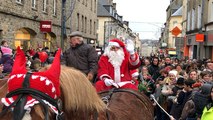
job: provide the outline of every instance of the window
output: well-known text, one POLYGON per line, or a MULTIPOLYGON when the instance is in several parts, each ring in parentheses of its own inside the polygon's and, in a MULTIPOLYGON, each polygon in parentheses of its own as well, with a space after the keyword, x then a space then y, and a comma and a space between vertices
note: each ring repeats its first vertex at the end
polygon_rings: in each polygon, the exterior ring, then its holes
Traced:
POLYGON ((47 12, 47 0, 43 0, 43 7, 42 8, 43 12, 47 12))
POLYGON ((95 0, 94 5, 94 11, 96 14, 96 8, 97 10, 96 5, 97 4, 96 0, 95 0))
POLYGON ((93 0, 91 0, 91 7, 90 8, 92 12, 93 4, 93 0))
POLYGON ((202 12, 201 9, 202 11, 200 4, 198 7, 197 16, 198 14, 197 21, 197 28, 201 28, 201 21, 202 17, 201 19, 202 15, 201 17, 202 12))
POLYGON ((193 30, 195 29, 195 9, 192 9, 192 19, 191 23, 192 21, 191 30, 193 30))
POLYGON ((23 1, 21 0, 16 0, 17 3, 23 4, 23 1))
POLYGON ((82 14, 82 20, 81 18, 82 21, 82 25, 81 23, 82 27, 81 31, 84 32, 84 16, 82 14))
POLYGON ((96 32, 96 22, 94 22, 93 30, 94 29, 93 31, 95 36, 96 32))
POLYGON ((89 0, 85 0, 85 6, 87 6, 87 1, 89 0))
POLYGON ((87 31, 87 17, 85 17, 85 34, 87 31))
POLYGON ((177 21, 173 21, 173 27, 176 27, 178 23, 177 21))
POLYGON ((190 10, 187 14, 187 31, 191 30, 190 29, 191 17, 191 16, 190 12, 191 14, 190 10))
POLYGON ((77 31, 79 31, 79 24, 80 20, 79 17, 79 13, 77 13, 77 25, 76 23, 77 27, 77 31))
POLYGON ((92 20, 90 20, 90 34, 92 34, 92 20))
POLYGON ((56 15, 56 0, 53 0, 53 15, 56 15))
POLYGON ((36 0, 32 0, 32 8, 36 9, 37 7, 36 0))
POLYGON ((213 22, 213 3, 212 1, 210 8, 210 22, 213 22))

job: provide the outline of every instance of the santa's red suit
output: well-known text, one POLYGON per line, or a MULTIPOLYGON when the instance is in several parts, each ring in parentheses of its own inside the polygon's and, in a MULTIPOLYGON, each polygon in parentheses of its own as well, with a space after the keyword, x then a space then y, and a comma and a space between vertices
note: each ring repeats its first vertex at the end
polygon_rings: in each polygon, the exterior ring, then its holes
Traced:
POLYGON ((103 80, 108 79, 113 80, 113 84, 115 84, 119 86, 119 88, 128 88, 136 90, 138 90, 137 85, 134 83, 137 81, 133 81, 132 78, 131 73, 130 71, 139 67, 140 66, 140 62, 138 54, 134 53, 135 54, 131 54, 131 58, 129 52, 127 52, 125 45, 123 42, 117 39, 112 39, 114 40, 110 40, 110 43, 116 43, 114 44, 122 48, 124 52, 124 58, 121 64, 122 65, 117 66, 111 65, 113 64, 109 61, 109 57, 105 54, 102 55, 98 63, 98 76, 99 80, 97 81, 95 86, 97 91, 97 92, 105 90, 108 90, 116 86, 113 85, 109 86, 109 85, 107 86, 105 81, 103 80))

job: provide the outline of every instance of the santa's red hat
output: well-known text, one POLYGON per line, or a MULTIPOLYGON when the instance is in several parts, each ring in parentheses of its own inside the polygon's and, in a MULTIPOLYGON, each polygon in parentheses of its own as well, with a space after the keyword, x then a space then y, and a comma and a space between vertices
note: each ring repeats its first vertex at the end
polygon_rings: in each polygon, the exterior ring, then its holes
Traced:
POLYGON ((109 46, 113 46, 120 47, 124 48, 125 46, 125 45, 121 40, 117 39, 113 39, 109 41, 109 46))

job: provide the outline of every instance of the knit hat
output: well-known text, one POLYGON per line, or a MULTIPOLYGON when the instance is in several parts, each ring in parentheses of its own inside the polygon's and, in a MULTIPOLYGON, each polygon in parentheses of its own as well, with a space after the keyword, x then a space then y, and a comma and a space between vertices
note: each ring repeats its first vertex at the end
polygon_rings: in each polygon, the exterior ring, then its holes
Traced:
POLYGON ((132 70, 131 73, 132 78, 140 76, 139 75, 139 74, 137 70, 135 69, 136 70, 132 70))
POLYGON ((173 75, 177 76, 178 72, 176 70, 173 70, 169 71, 169 74, 173 74, 173 75))
MULTIPOLYGON (((35 72, 30 74, 32 75, 29 77, 29 82, 30 86, 29 87, 36 90, 40 91, 48 95, 54 99, 58 98, 60 95, 60 85, 59 81, 60 73, 60 56, 61 50, 59 49, 56 54, 55 58, 51 66, 48 70, 40 72, 35 72)), ((26 60, 24 52, 18 47, 12 71, 9 77, 8 82, 8 92, 10 92, 18 89, 23 87, 22 85, 24 80, 26 76, 27 71, 26 66, 26 60)), ((31 107, 40 102, 36 100, 36 99, 29 95, 28 97, 27 95, 27 101, 24 107, 25 110, 29 110, 30 108, 31 107)), ((2 98, 1 102, 5 104, 4 105, 8 106, 14 102, 17 98, 18 97, 17 95, 9 98, 2 98)), ((56 108, 52 105, 46 101, 45 103, 50 106, 51 109, 57 114, 58 112, 56 108)))

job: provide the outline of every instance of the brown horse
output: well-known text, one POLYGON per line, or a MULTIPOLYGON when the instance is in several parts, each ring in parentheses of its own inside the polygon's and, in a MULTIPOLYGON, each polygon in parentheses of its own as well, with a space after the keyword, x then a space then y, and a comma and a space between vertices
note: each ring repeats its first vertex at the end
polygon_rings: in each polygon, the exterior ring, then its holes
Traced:
MULTIPOLYGON (((65 66, 61 66, 60 82, 61 94, 60 98, 62 98, 64 115, 66 120, 153 120, 153 107, 151 103, 146 96, 136 91, 128 90, 124 89, 111 91, 110 92, 110 98, 107 105, 103 102, 99 95, 97 94, 95 89, 83 73, 73 68, 70 68, 65 66)), ((33 106, 30 114, 25 114, 23 120, 44 120, 45 118, 42 105, 38 104, 33 106)), ((0 84, 1 85, 0 90, 0 98, 4 97, 7 92, 7 81, 1 81, 0 84)), ((0 120, 8 120, 12 119, 12 112, 8 111, 7 113, 0 118, 0 120)), ((49 116, 51 120, 56 118, 55 117, 54 113, 49 109, 49 116)), ((109 95, 109 92, 103 92, 99 94, 104 97, 109 95)), ((48 69, 48 67, 43 69, 44 71, 48 69)))
POLYGON ((154 109, 152 104, 148 97, 144 94, 134 90, 128 89, 111 89, 113 90, 105 91, 99 93, 102 98, 103 101, 107 104, 107 108, 108 108, 105 112, 107 116, 106 116, 108 120, 154 120, 154 109))

